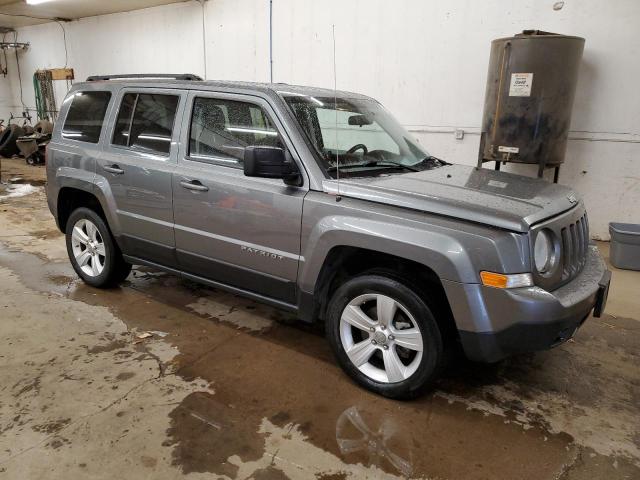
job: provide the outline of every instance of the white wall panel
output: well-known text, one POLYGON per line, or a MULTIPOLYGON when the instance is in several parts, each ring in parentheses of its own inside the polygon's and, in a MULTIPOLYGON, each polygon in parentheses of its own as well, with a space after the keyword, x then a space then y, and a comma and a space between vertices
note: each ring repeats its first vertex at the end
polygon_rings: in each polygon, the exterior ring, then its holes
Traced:
POLYGON ((207 78, 218 79, 269 82, 269 2, 262 0, 210 0, 205 5, 207 22, 206 27, 207 49, 207 78))
MULTIPOLYGON (((609 220, 640 222, 640 96, 636 83, 640 68, 635 59, 640 52, 636 31, 640 21, 640 1, 565 0, 562 10, 553 10, 554 0, 447 0, 326 0, 321 1, 273 0, 274 81, 333 87, 333 49, 331 25, 336 24, 337 88, 361 92, 375 97, 398 116, 433 154, 457 163, 474 164, 476 160, 490 40, 532 28, 586 37, 586 45, 577 93, 567 157, 560 179, 584 195, 590 212, 593 235, 605 239, 609 220), (467 132, 463 140, 454 140, 453 129, 461 128, 467 132)), ((75 68, 78 79, 91 74, 133 72, 191 72, 203 75, 202 6, 194 1, 132 12, 89 18, 67 24, 70 66, 75 68)), ((205 3, 207 73, 209 78, 255 81, 269 80, 269 0, 210 0, 205 3)), ((29 51, 20 54, 25 102, 33 107, 32 74, 35 69, 64 65, 61 29, 54 23, 19 29, 19 39, 33 44, 29 51)), ((8 79, 0 79, 0 118, 20 109, 15 63, 10 56, 8 79)), ((527 165, 516 170, 534 172, 527 165)))

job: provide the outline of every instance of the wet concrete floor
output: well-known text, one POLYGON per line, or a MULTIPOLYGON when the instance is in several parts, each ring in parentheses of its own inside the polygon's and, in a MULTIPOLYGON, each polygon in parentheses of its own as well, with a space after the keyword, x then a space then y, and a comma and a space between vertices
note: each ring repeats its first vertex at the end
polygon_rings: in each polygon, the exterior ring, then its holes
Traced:
MULTIPOLYGON (((573 340, 551 351, 509 359, 496 365, 479 365, 457 360, 434 391, 412 402, 391 401, 359 389, 336 367, 320 327, 301 324, 288 314, 154 270, 137 267, 123 286, 108 290, 91 289, 79 281, 67 261, 63 237, 57 230, 45 204, 43 167, 28 167, 17 160, 3 160, 2 179, 36 187, 22 195, 9 196, 0 191, 0 478, 185 478, 320 479, 377 478, 487 479, 640 479, 640 321, 610 310, 604 318, 589 319, 573 340)), ((613 305, 624 305, 624 314, 640 310, 640 298, 618 298, 612 290, 613 305)), ((625 273, 627 281, 640 283, 640 274, 625 273)))

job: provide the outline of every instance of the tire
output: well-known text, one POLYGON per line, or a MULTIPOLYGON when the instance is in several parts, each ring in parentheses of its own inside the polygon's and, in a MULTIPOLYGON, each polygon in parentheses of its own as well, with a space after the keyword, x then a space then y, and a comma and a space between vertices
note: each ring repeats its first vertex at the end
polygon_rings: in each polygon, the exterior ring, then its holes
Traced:
POLYGON ((16 140, 20 137, 24 135, 24 130, 20 126, 12 124, 5 129, 0 136, 0 156, 6 157, 8 158, 18 153, 19 152, 18 148, 16 144, 16 140))
MULTIPOLYGON (((128 263, 122 259, 118 266, 117 270, 114 275, 113 281, 114 281, 113 285, 117 285, 123 282, 129 275, 132 269, 132 265, 128 263)), ((122 258, 121 254, 119 258, 122 258)))
POLYGON ((432 386, 439 375, 443 364, 443 339, 437 323, 429 307, 416 292, 397 279, 375 274, 355 277, 340 286, 332 296, 327 313, 326 335, 339 364, 354 381, 371 391, 390 398, 401 399, 413 398, 432 386), (380 307, 383 321, 379 322, 377 312, 380 307))
POLYGON ((66 245, 70 261, 75 271, 86 284, 99 288, 106 288, 116 285, 125 279, 131 271, 131 265, 125 262, 119 249, 113 238, 105 221, 93 210, 82 207, 73 211, 66 224, 66 245))

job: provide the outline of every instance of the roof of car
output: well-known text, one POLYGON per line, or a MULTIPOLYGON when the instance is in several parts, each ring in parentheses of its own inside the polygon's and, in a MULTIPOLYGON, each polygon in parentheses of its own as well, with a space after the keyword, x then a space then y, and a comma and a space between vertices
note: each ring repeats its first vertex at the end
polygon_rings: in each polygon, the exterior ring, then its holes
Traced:
POLYGON ((123 79, 116 78, 112 79, 104 80, 99 79, 84 83, 75 85, 76 87, 87 84, 98 85, 103 83, 142 87, 146 86, 151 87, 198 89, 210 89, 221 88, 227 90, 235 90, 259 92, 270 94, 274 93, 326 97, 332 97, 336 94, 341 97, 358 98, 370 98, 364 95, 352 92, 322 88, 309 86, 293 85, 282 83, 267 83, 219 80, 190 80, 144 79, 134 78, 130 79, 122 78, 123 79))

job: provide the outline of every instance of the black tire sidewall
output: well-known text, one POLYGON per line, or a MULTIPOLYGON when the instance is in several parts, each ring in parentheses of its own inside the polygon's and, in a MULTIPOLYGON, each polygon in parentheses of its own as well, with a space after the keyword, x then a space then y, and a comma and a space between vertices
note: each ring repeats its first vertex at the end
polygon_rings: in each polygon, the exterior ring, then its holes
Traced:
POLYGON ((327 313, 326 332, 328 340, 339 363, 346 373, 359 384, 372 391, 391 398, 405 399, 414 397, 432 384, 439 374, 443 356, 443 343, 441 333, 433 314, 423 299, 411 289, 398 280, 378 275, 363 275, 350 280, 338 288, 332 297, 327 313), (378 382, 366 376, 351 362, 343 348, 340 336, 340 319, 343 311, 347 304, 354 298, 365 293, 377 293, 386 295, 393 298, 401 304, 412 314, 418 325, 422 334, 424 348, 421 362, 416 372, 410 377, 404 381, 390 384, 378 382))
POLYGON ((0 148, 4 147, 5 142, 6 144, 12 136, 13 135, 13 131, 9 128, 7 128, 0 133, 0 148))
POLYGON ((95 287, 102 287, 111 286, 121 275, 119 267, 120 253, 104 220, 95 212, 88 208, 82 207, 73 211, 68 220, 66 226, 66 245, 69 258, 74 269, 84 282, 95 287), (82 219, 86 219, 90 221, 97 227, 105 246, 105 265, 103 271, 97 276, 93 277, 84 273, 78 264, 73 253, 71 239, 71 234, 76 223, 82 219))
POLYGON ((132 269, 132 264, 127 262, 122 259, 119 263, 118 267, 117 272, 113 277, 113 281, 115 284, 119 283, 123 281, 127 278, 130 273, 132 269))
POLYGON ((9 125, 0 135, 0 154, 7 157, 11 157, 12 155, 17 154, 19 150, 17 146, 16 141, 19 137, 24 135, 24 130, 20 126, 16 125, 9 125))

